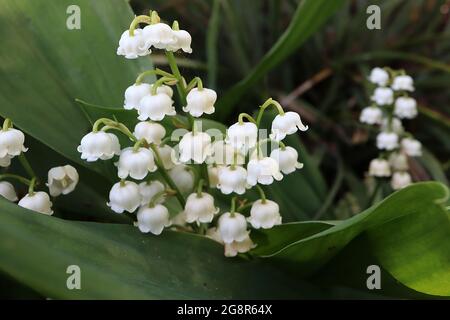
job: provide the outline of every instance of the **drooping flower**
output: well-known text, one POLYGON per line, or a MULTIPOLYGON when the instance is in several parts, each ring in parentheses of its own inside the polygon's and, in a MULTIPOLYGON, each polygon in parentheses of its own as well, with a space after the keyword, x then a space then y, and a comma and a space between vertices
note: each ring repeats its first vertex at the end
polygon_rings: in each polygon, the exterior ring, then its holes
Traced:
POLYGON ((273 201, 269 200, 257 200, 252 205, 250 213, 250 217, 247 219, 253 227, 253 228, 257 229, 261 228, 266 229, 272 228, 273 226, 281 224, 282 219, 279 211, 279 207, 277 203, 273 201))
POLYGON ((394 94, 391 88, 377 87, 379 88, 376 88, 371 98, 371 100, 375 102, 376 104, 381 106, 386 105, 391 105, 394 101, 394 94))
POLYGON ((247 177, 247 173, 246 169, 240 166, 225 166, 219 167, 218 176, 218 181, 217 188, 224 194, 229 194, 233 192, 240 194, 244 194, 246 190, 247 183, 246 181, 247 177))
POLYGON ((34 192, 30 194, 26 194, 18 203, 19 206, 44 214, 48 215, 52 215, 53 213, 52 207, 52 203, 48 194, 42 191, 37 191, 39 192, 34 192))
POLYGON ((188 93, 186 98, 187 102, 187 106, 183 107, 183 111, 190 113, 194 117, 200 117, 203 113, 207 114, 211 114, 215 112, 215 108, 214 105, 217 99, 217 95, 215 91, 211 89, 204 88, 200 89, 198 88, 194 88, 188 93))
POLYGON ((140 100, 138 108, 138 118, 140 121, 144 121, 148 119, 155 121, 160 121, 166 116, 172 116, 176 114, 175 109, 173 105, 173 100, 167 94, 163 93, 157 93, 154 95, 150 93, 145 96, 140 100))
POLYGON ((288 135, 294 134, 297 130, 304 131, 308 130, 308 126, 303 124, 299 114, 295 112, 290 111, 283 114, 278 114, 274 119, 272 123, 270 138, 276 141, 280 141, 284 139, 288 135))
POLYGON ((360 122, 365 123, 372 125, 376 124, 380 124, 382 120, 382 112, 380 108, 376 107, 367 107, 362 110, 362 111, 359 118, 360 122))
POLYGON ((289 174, 293 172, 297 169, 301 169, 304 165, 298 161, 298 154, 297 150, 289 146, 282 148, 278 148, 271 151, 270 158, 271 158, 278 162, 279 168, 284 174, 289 174))
POLYGON ((407 155, 412 157, 421 156, 422 154, 422 147, 421 143, 417 140, 412 138, 403 138, 401 141, 401 145, 402 149, 407 155))
POLYGON ((82 153, 81 158, 89 162, 95 161, 99 159, 104 160, 110 159, 116 155, 120 155, 120 146, 118 138, 114 134, 101 131, 97 132, 91 132, 86 135, 82 138, 81 143, 77 148, 78 152, 82 153))
POLYGON ((181 49, 183 52, 188 53, 192 53, 191 42, 192 42, 192 38, 190 34, 187 31, 183 30, 173 30, 173 34, 176 40, 173 44, 169 44, 166 50, 175 52, 181 49))
POLYGON ((227 257, 233 257, 237 256, 238 253, 244 253, 249 251, 256 246, 251 239, 249 235, 249 232, 247 232, 247 236, 244 240, 240 241, 234 241, 231 243, 226 243, 224 246, 224 255, 227 257))
POLYGON ((391 86, 393 90, 400 91, 400 90, 409 91, 414 91, 413 79, 410 76, 406 75, 399 75, 401 76, 396 76, 393 80, 393 82, 391 86))
POLYGON ((130 181, 122 181, 113 185, 113 186, 109 194, 109 200, 110 200, 107 204, 114 212, 118 213, 122 213, 125 211, 132 213, 138 208, 141 203, 141 198, 138 185, 134 182, 130 181))
POLYGON ((171 27, 164 23, 156 23, 145 26, 142 33, 145 41, 145 45, 148 47, 152 46, 158 49, 166 49, 170 46, 175 44, 177 40, 171 27))
POLYGON ((137 214, 137 226, 141 232, 146 233, 150 232, 155 235, 161 234, 164 228, 171 225, 169 212, 167 208, 161 204, 157 204, 153 206, 144 206, 140 208, 137 214))
POLYGON ((219 182, 219 169, 220 167, 216 165, 209 165, 207 169, 208 171, 209 184, 211 188, 216 188, 219 182))
POLYGON ((157 180, 153 180, 151 181, 141 182, 139 185, 139 191, 141 198, 141 205, 148 205, 152 200, 157 202, 154 203, 160 203, 164 202, 165 198, 166 197, 162 196, 158 197, 158 199, 154 199, 154 197, 158 194, 162 195, 161 194, 165 189, 165 188, 164 184, 157 180))
POLYGON ((139 140, 144 139, 149 144, 153 143, 154 144, 159 145, 164 137, 166 133, 165 127, 158 123, 148 121, 140 122, 135 126, 133 135, 139 140))
POLYGON ((211 137, 207 133, 201 132, 189 132, 184 135, 180 141, 179 146, 179 150, 180 154, 179 159, 181 162, 186 163, 190 162, 191 160, 195 163, 201 163, 205 162, 206 158, 211 155, 211 137))
POLYGON ((249 162, 247 166, 247 182, 250 186, 254 186, 258 183, 268 185, 273 183, 274 179, 278 181, 284 178, 280 171, 278 163, 276 160, 270 157, 263 157, 259 158, 254 156, 249 162))
POLYGON ((194 174, 191 169, 187 166, 182 164, 178 165, 176 165, 170 170, 168 172, 169 175, 176 185, 182 194, 183 193, 191 192, 194 187, 195 178, 194 174))
POLYGON ((395 152, 390 154, 389 159, 389 163, 393 169, 393 170, 398 171, 405 171, 409 168, 407 156, 405 154, 397 152, 395 152))
POLYGON ((119 41, 119 46, 117 50, 117 55, 121 55, 128 59, 135 59, 141 56, 145 56, 151 53, 151 50, 149 50, 149 46, 146 45, 146 42, 143 36, 143 30, 138 28, 134 30, 134 35, 132 36, 130 35, 129 30, 123 32, 119 41))
POLYGON ((174 150, 168 145, 164 144, 163 146, 158 146, 157 149, 161 159, 164 169, 168 170, 173 168, 175 165, 176 159, 174 150))
POLYGON ((400 97, 396 99, 395 104, 394 114, 398 117, 401 118, 411 119, 417 116, 417 104, 415 99, 408 97, 400 97))
POLYGON ((383 132, 379 133, 376 140, 377 148, 383 150, 383 149, 388 150, 392 150, 397 148, 399 144, 398 141, 398 136, 396 133, 392 132, 383 132))
POLYGON ((140 147, 135 151, 133 147, 129 147, 122 150, 119 160, 116 164, 118 168, 118 174, 119 178, 124 179, 129 176, 134 179, 139 180, 144 179, 146 175, 150 172, 154 172, 157 168, 154 161, 153 153, 148 149, 140 147))
POLYGON ((140 84, 134 84, 130 86, 125 90, 124 97, 125 97, 124 102, 124 109, 129 110, 135 109, 138 110, 141 99, 147 95, 151 92, 151 85, 150 85, 146 83, 142 83, 140 84))
POLYGON ((227 143, 231 144, 234 148, 242 150, 248 150, 256 145, 258 134, 258 130, 257 126, 253 123, 249 122, 241 122, 243 123, 238 122, 230 126, 227 130, 227 143))
POLYGON ((18 200, 17 194, 12 184, 6 181, 0 181, 0 196, 2 196, 8 200, 12 202, 14 202, 18 200))
POLYGON ((213 219, 215 214, 219 213, 219 208, 215 207, 214 203, 214 199, 209 193, 202 192, 201 195, 194 193, 190 194, 187 198, 185 207, 186 221, 189 223, 197 222, 202 223, 210 223, 213 219))
POLYGON ((369 79, 370 82, 378 85, 379 86, 386 86, 389 80, 389 76, 388 72, 381 68, 377 67, 372 69, 370 74, 369 79))
POLYGON ((399 171, 401 172, 395 172, 392 177, 391 182, 391 186, 394 190, 398 190, 403 188, 411 184, 412 183, 412 179, 409 173, 404 171, 399 171))
POLYGON ((5 130, 1 129, 0 132, 0 158, 3 158, 4 163, 8 163, 7 157, 11 158, 12 157, 20 155, 22 152, 26 152, 28 149, 24 147, 25 136, 22 131, 13 128, 9 128, 5 130))
POLYGON ((49 170, 48 175, 48 181, 47 185, 49 188, 50 195, 54 197, 62 194, 64 195, 68 194, 74 190, 79 180, 79 175, 77 171, 73 166, 69 165, 55 167, 49 170))
POLYGON ((219 217, 218 224, 218 230, 222 239, 224 243, 231 243, 235 241, 239 242, 245 240, 248 235, 247 228, 247 223, 245 217, 241 214, 236 212, 234 213, 226 212, 219 217))
POLYGON ((370 162, 369 169, 369 175, 377 177, 389 177, 391 174, 390 166, 388 161, 383 159, 374 159, 370 162))
POLYGON ((241 165, 245 163, 245 157, 239 149, 235 149, 231 144, 223 140, 216 140, 212 145, 212 150, 211 155, 206 162, 221 165, 228 165, 235 164, 241 165))

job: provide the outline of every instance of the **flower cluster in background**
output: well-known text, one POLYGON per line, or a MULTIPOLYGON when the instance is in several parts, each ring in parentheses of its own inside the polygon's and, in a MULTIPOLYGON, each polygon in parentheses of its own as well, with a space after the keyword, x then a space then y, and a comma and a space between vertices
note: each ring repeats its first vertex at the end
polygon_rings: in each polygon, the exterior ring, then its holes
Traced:
MULTIPOLYGON (((24 147, 25 139, 25 135, 19 130, 14 128, 11 120, 7 118, 4 121, 2 129, 0 131, 0 166, 5 168, 9 167, 13 158, 18 157, 24 169, 29 176, 29 178, 3 171, 0 175, 0 195, 12 202, 18 201, 18 205, 25 208, 48 215, 53 215, 52 203, 49 195, 43 191, 35 191, 35 189, 40 183, 31 165, 25 156, 25 153, 28 149, 24 147), (28 186, 28 193, 19 200, 17 192, 14 187, 10 182, 3 180, 13 180, 19 182, 28 186)), ((74 167, 69 164, 64 166, 56 167, 49 170, 47 186, 52 197, 58 196, 62 194, 65 195, 73 191, 78 183, 79 177, 78 173, 74 167)))
POLYGON ((302 167, 295 149, 286 145, 281 141, 288 135, 307 129, 296 112, 285 112, 277 101, 269 99, 262 105, 256 118, 244 113, 240 114, 237 122, 228 128, 224 137, 218 129, 203 131, 201 116, 215 113, 216 91, 204 87, 201 79, 197 77, 188 82, 180 73, 174 55, 175 51, 192 52, 189 32, 180 29, 176 21, 170 26, 162 22, 154 10, 147 16, 137 16, 120 38, 117 54, 132 59, 150 54, 152 50, 164 50, 171 70, 152 69, 141 73, 133 84, 126 89, 124 95, 124 109, 137 111, 138 122, 132 130, 117 120, 101 118, 94 123, 92 132, 83 137, 78 148, 82 158, 88 161, 107 160, 117 156, 117 175, 120 180, 111 188, 108 205, 115 213, 136 212, 136 225, 141 232, 160 235, 166 226, 202 234, 224 244, 226 257, 249 251, 254 245, 250 237, 250 228, 269 228, 282 223, 278 204, 266 198, 261 185, 269 185, 302 167), (168 117, 179 117, 178 113, 182 113, 186 124, 182 130, 169 135, 159 122, 168 117), (260 134, 262 116, 268 107, 274 107, 279 113, 273 121, 270 135, 262 138, 260 134), (215 189, 225 195, 230 195, 230 207, 218 208, 214 195, 215 189), (122 148, 113 130, 126 134, 132 144, 122 148), (261 197, 252 203, 244 195, 250 188, 255 188, 261 197), (180 209, 175 212, 169 212, 168 200, 176 198, 180 209), (181 106, 177 110, 174 105, 172 86, 176 88, 181 106), (157 77, 152 83, 143 82, 146 76, 157 77), (269 154, 265 153, 267 145, 276 145, 269 154), (242 212, 250 207, 250 213, 247 218, 242 212), (139 24, 147 24, 143 29, 138 28, 139 24))
POLYGON ((380 150, 380 154, 378 158, 371 161, 369 167, 369 175, 381 178, 391 177, 391 187, 395 190, 400 189, 412 183, 412 179, 409 173, 408 157, 413 157, 422 156, 421 143, 413 137, 411 133, 405 131, 401 121, 415 118, 418 114, 416 100, 408 95, 414 91, 413 79, 402 70, 393 70, 389 68, 373 68, 368 79, 368 80, 376 86, 371 97, 372 105, 363 109, 360 115, 360 122, 372 125, 377 125, 380 131, 376 138, 376 146, 380 150))

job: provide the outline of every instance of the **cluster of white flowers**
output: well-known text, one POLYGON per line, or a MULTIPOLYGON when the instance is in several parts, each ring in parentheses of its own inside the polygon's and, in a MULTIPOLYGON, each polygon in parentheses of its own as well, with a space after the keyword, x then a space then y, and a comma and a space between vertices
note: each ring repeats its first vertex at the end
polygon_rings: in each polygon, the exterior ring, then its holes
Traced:
POLYGON ((376 147, 382 151, 379 158, 371 160, 369 167, 369 175, 376 177, 391 177, 391 185, 394 190, 400 189, 412 183, 412 178, 408 171, 408 157, 416 157, 422 155, 421 144, 418 140, 414 139, 412 135, 404 130, 402 123, 402 119, 414 119, 417 115, 417 103, 415 99, 409 96, 409 93, 414 91, 413 79, 402 70, 393 70, 389 68, 377 68, 372 70, 368 79, 371 83, 376 85, 371 99, 373 104, 363 109, 360 115, 360 121, 367 124, 380 126, 380 131, 376 138, 376 147))
POLYGON ((150 16, 137 16, 120 39, 118 53, 128 58, 134 58, 150 53, 150 47, 165 50, 172 72, 157 69, 145 71, 138 76, 135 83, 127 88, 124 95, 124 109, 136 110, 138 122, 132 130, 116 120, 103 118, 96 121, 91 132, 83 137, 78 150, 86 161, 106 160, 119 156, 117 163, 119 181, 110 190, 108 206, 116 213, 137 212, 135 224, 141 232, 159 235, 166 227, 179 228, 205 235, 223 244, 226 256, 232 256, 249 251, 254 245, 250 237, 250 228, 269 228, 282 223, 278 204, 267 199, 260 185, 269 185, 302 167, 296 149, 284 145, 282 141, 286 136, 309 129, 301 121, 300 116, 294 112, 285 112, 278 102, 269 99, 261 106, 256 120, 248 114, 240 114, 237 122, 228 128, 225 136, 218 134, 219 129, 202 131, 202 121, 197 118, 215 113, 216 91, 204 87, 201 79, 197 77, 188 83, 180 74, 172 52, 181 48, 184 52, 190 52, 191 36, 185 31, 178 31, 178 23, 174 23, 172 28, 161 22, 156 12, 152 11, 150 16), (158 123, 166 117, 176 116, 177 112, 174 106, 172 86, 176 85, 182 106, 178 111, 183 111, 189 124, 168 134, 165 127, 158 123), (262 139, 259 134, 260 124, 263 113, 270 105, 279 111, 272 123, 270 138, 262 139), (214 192, 239 195, 232 196, 230 208, 221 213, 215 202, 214 192), (133 144, 122 149, 116 136, 106 131, 116 129, 127 136, 133 144), (256 187, 261 198, 253 202, 242 197, 251 187, 256 187), (180 204, 179 211, 170 213, 166 203, 174 195, 180 204), (153 83, 144 83, 143 78, 149 74, 158 77, 153 83), (268 155, 264 155, 262 146, 277 145, 268 155), (142 29, 137 28, 140 23, 149 24, 142 29), (249 209, 248 218, 243 214, 249 209))
MULTIPOLYGON (((19 129, 13 129, 11 120, 6 118, 0 131, 0 167, 9 167, 11 163, 11 159, 17 156, 21 157, 21 161, 24 165, 24 169, 29 173, 30 179, 15 174, 7 173, 0 174, 0 180, 11 179, 22 183, 28 185, 28 192, 19 200, 17 193, 13 185, 7 181, 0 181, 0 195, 12 202, 18 201, 18 205, 25 208, 48 215, 53 215, 52 203, 48 194, 43 191, 35 191, 35 187, 38 183, 37 179, 31 167, 24 154, 28 149, 24 147, 25 135, 19 129)), ((75 168, 69 165, 56 167, 49 170, 48 175, 48 185, 50 196, 55 197, 62 194, 66 195, 74 190, 79 180, 79 176, 75 168)))

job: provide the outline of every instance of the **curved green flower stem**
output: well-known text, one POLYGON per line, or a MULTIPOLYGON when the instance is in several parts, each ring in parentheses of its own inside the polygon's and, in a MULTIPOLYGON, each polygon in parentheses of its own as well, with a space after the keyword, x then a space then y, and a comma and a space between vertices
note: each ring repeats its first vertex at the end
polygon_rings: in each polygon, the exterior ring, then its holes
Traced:
POLYGON ((180 30, 179 28, 179 24, 177 20, 174 20, 172 25, 172 29, 175 31, 179 31, 180 30))
POLYGON ((176 78, 172 77, 164 77, 166 76, 162 77, 153 83, 152 87, 151 88, 151 93, 152 95, 156 95, 157 93, 157 89, 162 85, 168 83, 174 84, 178 82, 178 81, 176 78))
POLYGON ((262 188, 261 188, 257 183, 256 188, 258 191, 261 197, 261 201, 263 204, 266 203, 266 196, 262 188))
POLYGON ((3 131, 7 131, 10 128, 12 128, 13 124, 11 120, 12 119, 6 118, 5 119, 3 123, 3 128, 2 126, 3 131))
POLYGON ((145 77, 149 76, 150 75, 158 75, 164 77, 169 77, 174 78, 174 75, 170 73, 165 71, 158 68, 150 70, 148 70, 141 73, 140 73, 136 79, 135 83, 137 84, 141 84, 145 77))
POLYGON ((36 179, 37 178, 33 177, 30 182, 28 192, 29 195, 33 195, 34 193, 34 188, 36 184, 36 179))
MULTIPOLYGON (((173 52, 167 51, 166 52, 166 56, 168 60, 169 65, 174 76, 178 81, 177 84, 177 89, 180 99, 181 104, 185 107, 187 103, 186 99, 187 93, 187 88, 185 87, 185 83, 183 77, 182 77, 175 59, 173 52)), ((188 113, 187 115, 189 122, 191 128, 192 128, 194 120, 192 116, 188 113)))
POLYGON ((24 153, 22 152, 18 157, 21 164, 29 176, 31 178, 35 178, 37 177, 29 162, 26 157, 24 153))
POLYGON ((234 197, 233 196, 231 200, 231 204, 230 213, 233 218, 234 216, 235 211, 236 213, 236 203, 237 197, 235 196, 234 197))
POLYGON ((210 189, 210 185, 209 176, 207 165, 206 163, 202 163, 201 165, 201 169, 203 172, 203 176, 205 179, 205 183, 207 188, 210 189))
POLYGON ((136 141, 133 147, 133 151, 136 152, 138 151, 140 147, 146 143, 146 140, 145 139, 141 139, 137 141, 136 141))
POLYGON ((238 207, 237 211, 240 212, 241 212, 252 206, 254 202, 252 201, 253 202, 249 202, 242 205, 238 207))
POLYGON ((197 197, 202 197, 202 192, 203 184, 204 180, 201 178, 200 178, 197 185, 197 189, 196 194, 197 192, 197 197))
POLYGON ((262 119, 263 114, 266 109, 271 106, 274 106, 277 110, 280 115, 284 115, 284 111, 282 107, 277 101, 272 99, 273 98, 270 98, 266 100, 266 101, 262 106, 261 104, 260 109, 257 116, 256 123, 257 126, 260 127, 260 123, 262 119))
POLYGON ((244 123, 243 119, 245 118, 251 122, 255 124, 257 124, 257 123, 253 117, 247 113, 240 113, 238 117, 238 122, 239 124, 243 124, 244 123))
POLYGON ((286 146, 285 145, 282 141, 277 141, 269 138, 265 138, 267 139, 259 140, 258 141, 255 147, 257 152, 257 156, 259 157, 259 154, 260 156, 262 150, 261 149, 261 145, 262 145, 269 142, 274 142, 278 145, 281 150, 285 150, 286 146))
POLYGON ((99 126, 103 124, 105 126, 100 130, 104 132, 105 132, 109 130, 117 130, 121 132, 127 136, 130 140, 135 142, 138 140, 131 132, 128 128, 128 127, 121 123, 107 118, 100 118, 94 123, 92 132, 98 132, 99 130, 99 126))
POLYGON ((14 174, 10 174, 4 173, 6 174, 0 174, 0 180, 12 179, 18 181, 23 184, 27 186, 30 186, 31 182, 32 181, 28 179, 18 175, 14 174))
POLYGON ((203 83, 201 79, 202 78, 196 77, 195 78, 191 80, 187 86, 186 91, 188 92, 194 88, 196 85, 199 91, 203 90, 203 83))
POLYGON ((158 168, 158 170, 163 178, 167 183, 171 189, 175 190, 176 192, 175 197, 176 195, 177 199, 184 210, 184 208, 186 203, 184 198, 176 184, 174 182, 168 174, 164 167, 163 162, 161 159, 161 157, 157 148, 154 144, 150 144, 150 148, 151 148, 155 156, 155 161, 158 168))
POLYGON ((140 16, 136 16, 131 23, 129 29, 129 35, 133 37, 134 36, 134 32, 137 26, 141 23, 151 24, 152 22, 151 18, 149 16, 143 15, 138 15, 140 16))
POLYGON ((156 204, 159 199, 167 194, 166 189, 155 194, 149 203, 148 207, 151 208, 153 208, 156 204))

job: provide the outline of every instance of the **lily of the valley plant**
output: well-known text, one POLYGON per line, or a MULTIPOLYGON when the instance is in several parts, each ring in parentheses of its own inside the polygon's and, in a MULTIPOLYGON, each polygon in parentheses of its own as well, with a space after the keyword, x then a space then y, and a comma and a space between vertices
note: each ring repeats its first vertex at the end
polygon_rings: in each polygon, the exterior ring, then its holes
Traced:
POLYGON ((269 99, 261 105, 256 118, 244 113, 240 114, 237 122, 228 128, 225 136, 218 134, 219 130, 202 131, 201 116, 215 113, 216 92, 203 86, 202 80, 197 77, 189 81, 181 75, 174 56, 175 52, 191 53, 191 35, 186 31, 180 29, 176 20, 171 26, 161 22, 156 10, 147 15, 137 16, 120 38, 117 54, 129 59, 134 59, 151 54, 154 50, 164 50, 171 70, 152 69, 138 75, 136 81, 125 90, 123 107, 128 110, 135 110, 138 123, 133 129, 114 119, 101 118, 94 123, 92 131, 82 138, 78 151, 86 161, 108 160, 118 156, 116 164, 118 182, 111 187, 108 205, 115 213, 136 213, 136 225, 141 232, 159 235, 168 227, 205 235, 224 244, 226 257, 249 251, 254 245, 251 239, 251 228, 270 228, 282 222, 278 204, 266 198, 261 185, 269 185, 302 167, 295 149, 286 145, 281 141, 288 135, 307 130, 297 113, 285 111, 277 101, 269 99), (181 113, 188 119, 182 133, 167 135, 166 128, 158 122, 181 113), (259 133, 264 112, 268 107, 274 107, 278 113, 273 121, 270 135, 262 138, 259 133), (219 208, 212 193, 215 188, 229 197, 230 206, 219 208), (252 202, 244 196, 250 188, 256 188, 260 198, 252 202), (182 209, 177 212, 170 212, 167 203, 173 196, 182 209), (125 134, 131 142, 126 146, 121 146, 115 133, 125 134), (175 108, 173 98, 174 88, 176 88, 181 106, 175 108), (268 154, 264 152, 268 144, 277 146, 268 154), (157 79, 151 83, 144 82, 148 75, 157 79), (250 208, 250 214, 246 217, 242 210, 250 208))
POLYGON ((408 157, 422 156, 421 143, 413 137, 411 133, 405 132, 402 121, 412 119, 417 116, 417 103, 415 99, 409 96, 409 93, 414 91, 413 79, 402 70, 393 70, 387 67, 383 68, 377 68, 372 69, 368 80, 376 86, 371 97, 373 104, 363 109, 360 116, 360 121, 367 124, 379 126, 380 131, 376 138, 376 146, 381 151, 378 158, 371 160, 369 167, 369 175, 374 177, 383 178, 391 178, 391 187, 395 190, 403 188, 412 183, 412 179, 409 173, 408 157))

